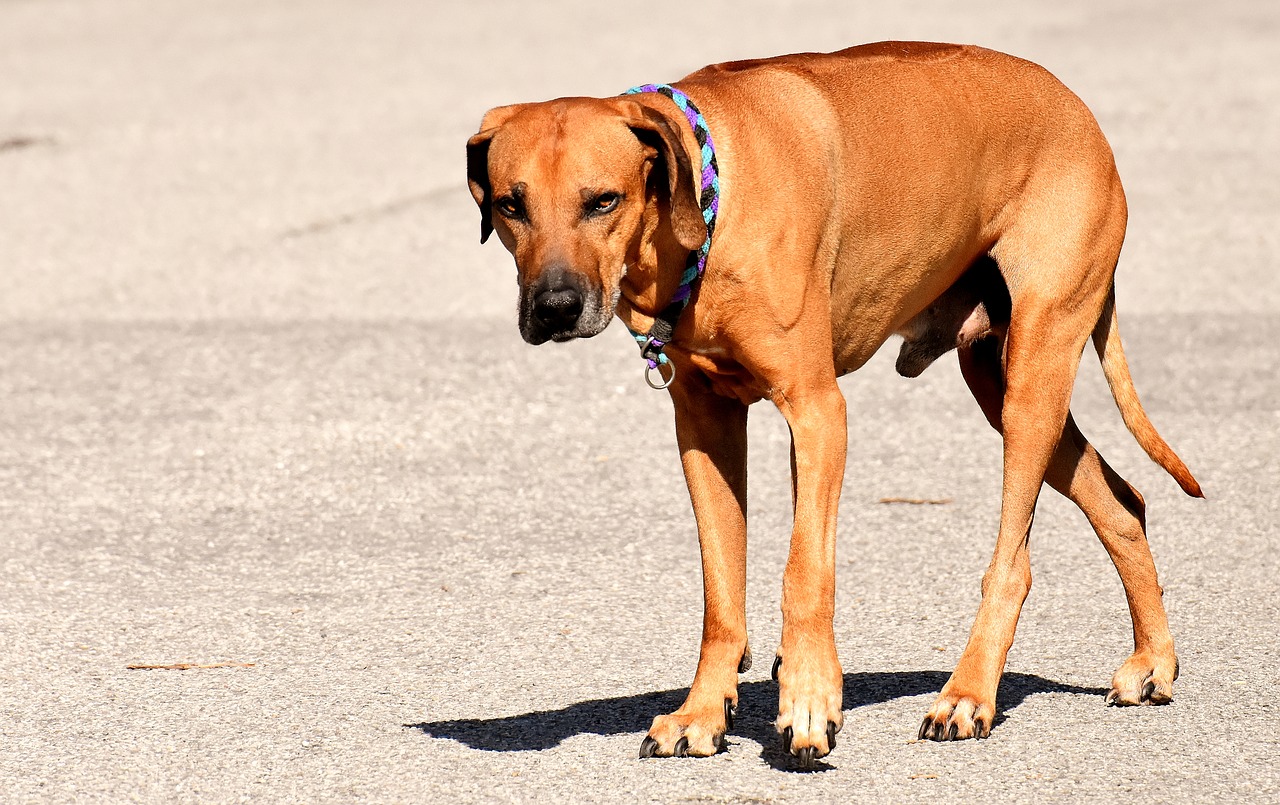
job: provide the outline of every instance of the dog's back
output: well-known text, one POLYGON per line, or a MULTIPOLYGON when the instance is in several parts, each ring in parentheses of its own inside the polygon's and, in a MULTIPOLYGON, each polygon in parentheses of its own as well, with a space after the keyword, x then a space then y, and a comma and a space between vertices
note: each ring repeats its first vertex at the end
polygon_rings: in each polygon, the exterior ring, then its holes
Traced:
MULTIPOLYGON (((829 285, 837 367, 843 373, 860 367, 888 337, 935 300, 1042 200, 1067 185, 1087 199, 1065 206, 1117 207, 1119 232, 1124 228, 1123 195, 1109 146, 1087 107, 1045 69, 1025 60, 974 46, 887 42, 825 54, 810 53, 712 65, 679 82, 720 125, 729 155, 721 164, 728 213, 719 224, 723 231, 754 230, 752 238, 723 238, 753 248, 762 239, 812 240, 814 273, 805 280, 829 285), (764 206, 804 215, 760 217, 764 206), (750 206, 733 206, 737 193, 754 199, 750 206), (929 240, 918 237, 923 230, 937 234, 929 240), (769 223, 787 230, 769 232, 769 223)), ((718 263, 769 269, 764 254, 722 254, 718 263)), ((766 277, 766 282, 795 284, 794 277, 766 277)))

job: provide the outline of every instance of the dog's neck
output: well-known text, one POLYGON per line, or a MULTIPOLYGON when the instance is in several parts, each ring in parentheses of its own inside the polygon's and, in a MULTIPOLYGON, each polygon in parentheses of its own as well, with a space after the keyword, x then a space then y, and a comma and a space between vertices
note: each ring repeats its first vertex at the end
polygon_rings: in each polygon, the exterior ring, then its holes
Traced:
POLYGON ((667 202, 655 194, 649 197, 635 245, 629 252, 626 271, 620 282, 620 293, 615 315, 634 333, 646 333, 653 325, 655 317, 665 308, 678 288, 690 251, 677 241, 671 227, 667 202))

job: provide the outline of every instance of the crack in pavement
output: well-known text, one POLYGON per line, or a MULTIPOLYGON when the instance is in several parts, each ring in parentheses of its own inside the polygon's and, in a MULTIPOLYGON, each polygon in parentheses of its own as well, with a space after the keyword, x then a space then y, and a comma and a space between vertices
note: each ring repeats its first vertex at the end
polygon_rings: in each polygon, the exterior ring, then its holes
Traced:
POLYGON ((278 239, 288 241, 325 233, 349 226, 357 225, 396 215, 417 206, 435 202, 457 189, 453 186, 447 186, 408 196, 378 205, 317 220, 310 223, 288 229, 281 233, 278 239))

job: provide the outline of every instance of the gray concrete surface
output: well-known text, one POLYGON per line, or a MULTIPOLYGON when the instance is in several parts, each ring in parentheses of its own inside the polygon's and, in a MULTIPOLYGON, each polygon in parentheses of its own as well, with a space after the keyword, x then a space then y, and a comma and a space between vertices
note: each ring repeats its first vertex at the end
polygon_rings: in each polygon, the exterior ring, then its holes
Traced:
POLYGON ((0 0, 0 802, 638 801, 643 802, 1273 802, 1280 798, 1276 565, 1280 439, 1280 55, 1280 8, 1265 2, 754 3, 655 4, 0 0), (607 94, 723 59, 839 46, 886 37, 978 42, 1042 62, 1091 104, 1115 148, 1133 212, 1118 288, 1127 348, 1149 413, 1205 484, 1207 502, 1185 499, 1125 433, 1092 360, 1086 358, 1074 404, 1085 431, 1143 492, 1184 673, 1168 708, 1104 709, 1101 697, 1130 640, 1120 583, 1078 511, 1046 494, 1033 537, 1034 584, 1000 695, 1004 719, 988 742, 939 745, 910 740, 964 642, 998 518, 999 448, 948 360, 911 383, 895 377, 888 354, 847 380, 851 445, 840 531, 837 634, 846 675, 846 731, 822 773, 787 772, 770 726, 777 691, 768 679, 787 536, 786 430, 773 410, 753 411, 749 629, 758 664, 743 678, 740 721, 727 752, 709 760, 635 760, 650 717, 677 704, 695 664, 701 605, 696 546, 665 398, 643 386, 633 348, 617 326, 593 341, 533 349, 518 340, 510 260, 497 244, 479 247, 477 218, 463 181, 462 144, 489 105, 569 94, 607 94), (126 665, 229 662, 253 666, 178 672, 126 670, 126 665), (952 498, 938 507, 880 505, 884 496, 952 498))

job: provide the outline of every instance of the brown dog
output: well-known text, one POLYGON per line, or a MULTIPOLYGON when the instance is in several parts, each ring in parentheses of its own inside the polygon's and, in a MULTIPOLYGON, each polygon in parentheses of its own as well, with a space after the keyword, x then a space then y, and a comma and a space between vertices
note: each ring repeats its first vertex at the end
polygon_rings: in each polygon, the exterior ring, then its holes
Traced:
MULTIPOLYGON (((836 520, 846 454, 846 406, 835 379, 862 366, 895 331, 907 337, 898 370, 913 376, 950 348, 957 348, 962 373, 987 418, 1004 438, 1004 480, 999 533, 972 633, 953 673, 923 721, 919 736, 940 740, 986 737, 993 723, 998 685, 1031 579, 1027 539, 1042 482, 1070 498, 1083 510, 1121 575, 1132 617, 1135 649, 1114 675, 1108 704, 1168 703, 1178 668, 1145 531, 1144 500, 1100 456, 1075 425, 1068 408, 1080 356, 1091 335, 1123 420, 1145 451, 1191 495, 1201 496, 1197 481, 1151 425, 1136 396, 1118 333, 1112 281, 1126 226, 1126 204, 1109 147, 1087 107, 1048 72, 1026 61, 980 48, 920 43, 880 43, 829 54, 803 54, 710 66, 676 84, 704 113, 715 141, 723 189, 707 270, 666 349, 676 373, 670 388, 682 461, 696 516, 704 573, 705 617, 699 664, 687 698, 678 711, 654 718, 641 755, 711 755, 721 747, 737 701, 737 674, 750 663, 745 622, 746 424, 749 404, 769 398, 791 427, 794 528, 783 583, 783 630, 775 664, 780 700, 776 724, 786 749, 808 765, 831 750, 842 723, 842 673, 833 634, 836 520)), ((685 117, 669 98, 645 94, 602 99, 572 98, 493 109, 468 143, 469 185, 482 214, 482 240, 495 228, 519 269, 521 333, 530 344, 596 335, 617 315, 634 331, 644 332, 675 292, 688 255, 707 237, 697 195, 702 153, 685 117)))

